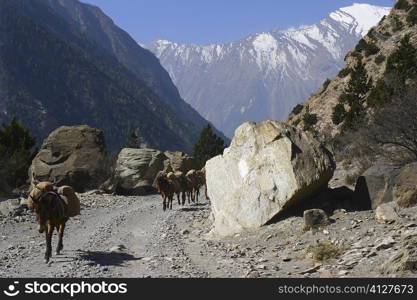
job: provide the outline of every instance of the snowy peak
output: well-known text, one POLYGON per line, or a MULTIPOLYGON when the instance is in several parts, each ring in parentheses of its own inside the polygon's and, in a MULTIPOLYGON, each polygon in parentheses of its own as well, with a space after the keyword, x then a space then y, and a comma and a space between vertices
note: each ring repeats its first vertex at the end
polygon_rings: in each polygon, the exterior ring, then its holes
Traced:
POLYGON ((355 3, 352 6, 340 8, 340 9, 330 14, 330 18, 342 24, 355 25, 355 30, 356 34, 363 36, 374 26, 386 15, 388 15, 391 9, 390 7, 383 7, 366 4, 355 3))
POLYGON ((205 117, 229 136, 233 136, 234 129, 244 121, 258 121, 268 119, 285 119, 296 104, 306 99, 309 95, 320 87, 326 79, 335 76, 344 65, 343 58, 371 28, 390 12, 390 8, 363 4, 356 4, 338 9, 316 24, 300 26, 296 28, 280 29, 254 34, 240 40, 219 45, 209 45, 181 44, 163 40, 156 41, 148 47, 158 57, 178 88, 182 97, 201 113, 205 117))
POLYGON ((186 64, 191 60, 195 63, 208 64, 224 59, 231 51, 237 51, 241 59, 248 57, 244 54, 249 54, 259 67, 266 72, 274 68, 281 68, 292 60, 302 69, 308 61, 305 51, 314 51, 323 47, 336 59, 341 56, 345 47, 339 43, 340 36, 346 32, 361 38, 386 15, 390 12, 390 8, 365 4, 356 3, 351 6, 341 8, 331 13, 328 17, 313 25, 299 27, 282 30, 273 30, 252 35, 243 40, 220 45, 212 45, 202 46, 191 44, 180 44, 164 40, 158 40, 148 47, 152 51, 161 59, 168 55, 177 57, 181 63, 186 64))

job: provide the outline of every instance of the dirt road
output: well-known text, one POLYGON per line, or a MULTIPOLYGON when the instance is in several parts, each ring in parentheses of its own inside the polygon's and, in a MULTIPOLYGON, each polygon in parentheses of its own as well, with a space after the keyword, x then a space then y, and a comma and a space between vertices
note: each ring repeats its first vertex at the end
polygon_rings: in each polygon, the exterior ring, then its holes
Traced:
MULTIPOLYGON (((209 203, 204 200, 199 204, 180 206, 175 202, 173 211, 163 212, 160 196, 130 197, 85 194, 80 196, 82 203, 82 214, 68 222, 64 239, 64 250, 60 256, 54 255, 49 264, 45 264, 43 258, 45 249, 44 236, 38 233, 38 228, 33 215, 28 212, 20 216, 0 216, 0 277, 307 277, 382 276, 377 268, 399 249, 400 233, 406 230, 415 230, 416 210, 409 210, 404 219, 404 224, 388 225, 376 224, 371 211, 346 213, 342 212, 334 216, 336 222, 322 232, 304 232, 302 217, 293 217, 257 230, 222 239, 207 237, 211 224, 209 203), (336 243, 341 249, 341 256, 328 262, 318 263, 312 257, 308 247, 323 241, 336 243), (391 237, 395 241, 380 251, 374 248, 387 237, 391 237)), ((53 247, 57 246, 56 234, 53 239, 53 247)), ((417 276, 411 273, 401 276, 417 276)))

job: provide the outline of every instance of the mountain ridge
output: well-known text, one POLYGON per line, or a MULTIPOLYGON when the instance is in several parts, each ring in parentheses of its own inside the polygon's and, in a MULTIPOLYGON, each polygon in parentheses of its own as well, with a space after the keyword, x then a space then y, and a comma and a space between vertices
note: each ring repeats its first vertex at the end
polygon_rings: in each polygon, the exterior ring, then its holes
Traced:
MULTIPOLYGON (((144 80, 120 63, 120 59, 102 47, 98 43, 62 17, 47 1, 31 0, 20 0, 14 1, 2 0, 0 9, 4 16, 1 23, 2 39, 0 53, 2 57, 0 93, 5 96, 0 99, 0 119, 5 122, 15 116, 26 126, 30 128, 40 143, 52 130, 61 125, 72 125, 85 124, 103 129, 110 149, 115 150, 123 146, 130 130, 138 130, 148 145, 165 150, 182 150, 190 153, 200 131, 208 123, 179 97, 176 104, 168 105, 161 98, 144 80), (44 60, 50 53, 54 53, 54 60, 44 60), (25 32, 30 32, 39 39, 32 38, 25 32)), ((66 3, 80 3, 73 0, 60 0, 66 3)), ((157 60, 149 51, 143 50, 146 52, 157 60)))
POLYGON ((381 7, 364 4, 356 4, 350 7, 341 8, 316 24, 287 29, 278 29, 251 35, 241 40, 219 45, 215 44, 204 46, 181 44, 164 40, 156 41, 147 47, 156 54, 179 89, 183 98, 205 117, 229 136, 233 135, 234 129, 245 121, 258 121, 266 119, 285 119, 293 107, 321 85, 326 78, 333 77, 344 64, 343 57, 372 25, 376 25, 382 16, 387 14, 390 8, 381 7), (363 12, 364 8, 367 12, 364 19, 363 12), (225 87, 226 79, 231 82, 225 87))

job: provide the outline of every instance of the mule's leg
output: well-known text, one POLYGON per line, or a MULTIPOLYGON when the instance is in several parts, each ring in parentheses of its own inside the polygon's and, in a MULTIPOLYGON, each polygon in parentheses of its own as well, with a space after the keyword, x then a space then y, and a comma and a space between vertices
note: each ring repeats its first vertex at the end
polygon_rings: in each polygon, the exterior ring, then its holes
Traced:
POLYGON ((60 225, 59 226, 58 231, 59 241, 58 239, 58 244, 56 250, 56 254, 59 255, 60 255, 60 252, 63 248, 63 238, 65 227, 66 224, 64 223, 60 225))
POLYGON ((183 191, 182 194, 182 205, 185 205, 186 196, 186 192, 183 191))
POLYGON ((180 198, 180 192, 178 193, 177 194, 178 205, 181 205, 180 198))
POLYGON ((203 185, 205 186, 205 195, 207 201, 209 199, 207 191, 207 184, 203 185))
POLYGON ((167 210, 166 209, 166 199, 165 195, 162 196, 163 202, 163 211, 167 210))
POLYGON ((52 255, 52 245, 51 245, 54 226, 53 226, 49 224, 47 225, 46 226, 45 236, 46 238, 46 247, 45 258, 45 262, 48 263, 50 258, 52 255))

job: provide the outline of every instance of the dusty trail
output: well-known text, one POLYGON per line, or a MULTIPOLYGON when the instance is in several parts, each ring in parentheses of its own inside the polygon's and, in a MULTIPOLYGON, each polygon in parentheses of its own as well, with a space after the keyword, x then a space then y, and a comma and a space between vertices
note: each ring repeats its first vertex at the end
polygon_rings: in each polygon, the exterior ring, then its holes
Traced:
MULTIPOLYGON (((390 225, 376 224, 372 211, 354 212, 339 212, 332 216, 336 220, 322 232, 302 231, 303 221, 301 217, 294 217, 228 238, 219 239, 207 237, 211 224, 209 203, 204 200, 199 204, 180 206, 175 202, 172 211, 163 212, 160 196, 130 197, 85 194, 80 196, 82 203, 82 215, 69 220, 64 239, 64 250, 60 256, 53 255, 50 264, 45 264, 43 258, 45 249, 44 236, 38 233, 33 214, 28 213, 15 217, 0 216, 0 277, 207 277, 382 277, 378 268, 400 249, 401 233, 417 229, 417 208, 405 210, 401 223, 390 225), (319 242, 331 242, 339 244, 342 250, 340 257, 318 264, 307 249, 319 242), (374 249, 387 238, 391 239, 390 244, 380 250, 374 249)), ((397 276, 416 277, 416 273, 408 272, 397 276)), ((53 248, 57 242, 57 236, 53 237, 53 248)))

